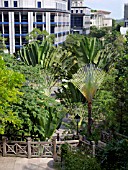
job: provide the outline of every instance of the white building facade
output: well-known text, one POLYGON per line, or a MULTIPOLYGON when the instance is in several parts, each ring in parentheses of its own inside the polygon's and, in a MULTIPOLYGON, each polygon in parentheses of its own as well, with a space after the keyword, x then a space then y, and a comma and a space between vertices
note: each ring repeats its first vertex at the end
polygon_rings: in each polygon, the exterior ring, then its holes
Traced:
POLYGON ((73 32, 76 32, 80 34, 86 34, 86 35, 90 33, 90 21, 91 9, 89 7, 85 7, 84 4, 84 0, 72 0, 71 11, 71 28, 73 32))
POLYGON ((24 38, 35 28, 37 28, 41 30, 41 31, 45 30, 50 34, 55 34, 55 45, 59 45, 59 44, 64 42, 66 38, 66 37, 70 32, 70 0, 0 0, 0 31, 3 37, 7 39, 5 43, 6 44, 8 49, 11 54, 14 53, 22 47, 22 45, 27 43, 26 39, 24 38))
POLYGON ((96 10, 92 10, 91 13, 91 26, 96 26, 97 28, 108 27, 112 27, 112 18, 109 17, 110 13, 111 12, 106 11, 96 10))

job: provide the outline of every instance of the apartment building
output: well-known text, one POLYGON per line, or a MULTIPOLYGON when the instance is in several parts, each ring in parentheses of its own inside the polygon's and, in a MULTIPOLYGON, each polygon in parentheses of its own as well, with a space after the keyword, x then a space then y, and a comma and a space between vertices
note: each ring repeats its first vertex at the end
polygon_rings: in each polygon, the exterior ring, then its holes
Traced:
POLYGON ((38 28, 41 30, 45 30, 50 34, 55 34, 55 45, 59 45, 59 44, 64 42, 66 38, 66 37, 70 32, 70 16, 71 0, 0 0, 0 31, 3 37, 8 39, 5 42, 8 49, 11 54, 16 52, 18 50, 25 44, 27 43, 26 39, 25 38, 27 34, 31 32, 34 28, 38 28))
POLYGON ((128 27, 128 3, 126 4, 124 4, 124 17, 125 27, 128 27))
POLYGON ((71 11, 71 30, 72 32, 76 32, 80 34, 89 34, 90 32, 90 21, 91 9, 89 7, 85 7, 84 4, 84 0, 72 0, 71 11))
POLYGON ((108 16, 112 13, 111 12, 100 10, 91 10, 91 26, 96 26, 97 28, 108 27, 112 27, 112 18, 111 18, 108 16))

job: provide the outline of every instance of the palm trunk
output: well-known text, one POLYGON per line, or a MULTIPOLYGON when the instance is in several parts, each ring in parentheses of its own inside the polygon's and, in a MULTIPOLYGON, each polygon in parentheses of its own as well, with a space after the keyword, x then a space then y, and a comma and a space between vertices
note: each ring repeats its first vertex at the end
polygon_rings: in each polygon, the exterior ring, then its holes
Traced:
POLYGON ((91 130, 92 120, 92 102, 88 102, 88 127, 87 132, 88 136, 91 136, 92 134, 91 130))

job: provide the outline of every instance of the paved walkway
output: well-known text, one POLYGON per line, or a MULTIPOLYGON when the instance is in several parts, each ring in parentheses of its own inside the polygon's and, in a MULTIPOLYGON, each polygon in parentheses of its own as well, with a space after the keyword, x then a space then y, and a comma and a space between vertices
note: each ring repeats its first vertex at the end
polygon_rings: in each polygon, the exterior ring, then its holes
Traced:
POLYGON ((29 159, 25 158, 13 157, 0 157, 0 170, 54 170, 53 167, 53 159, 51 158, 35 158, 29 159))

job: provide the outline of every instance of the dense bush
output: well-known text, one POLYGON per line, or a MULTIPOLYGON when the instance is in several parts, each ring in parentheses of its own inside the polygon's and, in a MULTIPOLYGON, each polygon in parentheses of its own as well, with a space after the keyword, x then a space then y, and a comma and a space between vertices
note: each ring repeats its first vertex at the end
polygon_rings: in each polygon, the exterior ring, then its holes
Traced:
POLYGON ((65 170, 79 170, 77 169, 82 170, 100 170, 100 166, 97 162, 95 158, 87 157, 87 156, 82 154, 79 152, 74 153, 70 151, 70 152, 67 153, 64 158, 65 158, 65 170))
POLYGON ((67 145, 66 147, 66 144, 64 144, 61 150, 62 150, 63 158, 63 162, 64 166, 63 164, 65 170, 99 170, 101 169, 99 164, 97 163, 96 159, 89 156, 81 153, 79 150, 74 152, 70 150, 70 146, 67 145))
POLYGON ((128 140, 124 139, 120 141, 113 141, 107 145, 103 151, 101 152, 99 157, 97 158, 101 161, 101 165, 102 169, 109 170, 127 170, 128 168, 128 140))

